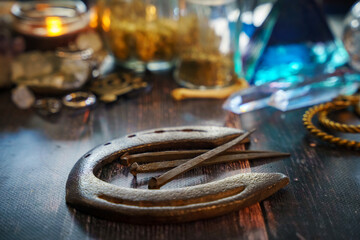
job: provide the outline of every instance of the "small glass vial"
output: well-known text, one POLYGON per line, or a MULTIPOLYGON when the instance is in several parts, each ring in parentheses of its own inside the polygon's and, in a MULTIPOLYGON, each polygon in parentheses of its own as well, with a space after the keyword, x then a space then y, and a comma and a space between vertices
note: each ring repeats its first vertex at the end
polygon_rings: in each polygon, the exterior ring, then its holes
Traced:
POLYGON ((240 59, 238 42, 239 30, 239 20, 240 12, 237 0, 186 0, 185 5, 180 18, 178 40, 178 48, 179 52, 177 66, 175 73, 176 81, 181 85, 190 88, 202 89, 215 88, 221 88, 230 85, 237 78, 236 74, 235 65, 240 68, 241 64, 234 63, 234 59, 240 59))
POLYGON ((108 46, 120 66, 139 72, 144 71, 146 68, 152 71, 166 70, 172 67, 176 56, 176 45, 179 9, 177 0, 169 0, 165 1, 159 0, 107 0, 101 14, 101 23, 103 32, 108 46))

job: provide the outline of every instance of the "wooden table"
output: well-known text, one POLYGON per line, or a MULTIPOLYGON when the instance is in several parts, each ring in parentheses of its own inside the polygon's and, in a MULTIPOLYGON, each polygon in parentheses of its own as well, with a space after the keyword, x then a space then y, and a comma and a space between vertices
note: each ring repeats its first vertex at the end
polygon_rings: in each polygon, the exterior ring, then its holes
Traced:
MULTIPOLYGON (((316 140, 305 131, 301 120, 304 109, 283 113, 270 108, 237 116, 221 109, 222 101, 216 100, 190 100, 175 102, 170 97, 170 91, 176 86, 170 74, 147 75, 153 86, 151 91, 127 98, 123 98, 114 104, 106 105, 101 103, 91 110, 74 111, 65 108, 58 117, 43 118, 31 110, 19 110, 11 103, 9 91, 1 90, 0 95, 0 223, 0 239, 82 239, 86 238, 113 239, 282 239, 360 239, 360 153, 334 147, 316 140), (108 221, 96 218, 76 210, 65 204, 65 184, 69 173, 76 161, 90 149, 109 140, 137 131, 155 128, 183 125, 205 125, 228 126, 246 129, 258 128, 251 138, 250 149, 257 149, 290 152, 292 157, 279 160, 264 160, 231 164, 222 168, 226 171, 237 169, 247 172, 281 172, 291 177, 289 185, 264 201, 239 211, 217 218, 181 224, 149 225, 135 225, 108 221)), ((191 174, 196 175, 200 170, 192 170, 191 174)))

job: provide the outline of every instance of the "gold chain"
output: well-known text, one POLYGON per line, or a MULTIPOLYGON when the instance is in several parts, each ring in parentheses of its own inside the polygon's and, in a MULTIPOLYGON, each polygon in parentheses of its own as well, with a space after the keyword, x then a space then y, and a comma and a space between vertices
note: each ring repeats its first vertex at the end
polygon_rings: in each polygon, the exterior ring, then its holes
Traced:
POLYGON ((317 113, 319 116, 319 122, 327 128, 339 131, 351 133, 360 133, 360 125, 351 125, 335 122, 327 118, 327 116, 330 112, 346 108, 352 105, 358 104, 360 100, 360 96, 342 96, 335 99, 331 102, 326 103, 315 106, 306 111, 303 117, 303 122, 305 126, 310 133, 315 135, 325 141, 336 144, 342 146, 347 146, 345 147, 360 149, 360 142, 344 139, 327 133, 321 130, 315 126, 312 122, 312 120, 317 113))

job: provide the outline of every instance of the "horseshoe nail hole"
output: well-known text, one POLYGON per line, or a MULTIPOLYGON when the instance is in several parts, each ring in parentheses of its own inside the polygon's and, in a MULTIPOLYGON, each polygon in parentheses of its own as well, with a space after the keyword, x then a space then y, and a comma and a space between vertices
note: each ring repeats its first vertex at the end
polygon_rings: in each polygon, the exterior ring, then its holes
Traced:
POLYGON ((132 138, 136 136, 134 133, 133 135, 129 135, 128 138, 132 138))
POLYGON ((183 129, 179 131, 186 132, 208 132, 205 130, 196 129, 192 129, 186 128, 188 129, 183 129))
POLYGON ((88 158, 91 154, 89 153, 85 155, 84 158, 88 158))
POLYGON ((105 142, 104 146, 109 145, 112 143, 110 142, 106 143, 105 142))
POLYGON ((191 129, 183 129, 180 131, 187 132, 193 132, 195 130, 191 129))
POLYGON ((164 133, 166 131, 162 130, 158 130, 153 133, 164 133))

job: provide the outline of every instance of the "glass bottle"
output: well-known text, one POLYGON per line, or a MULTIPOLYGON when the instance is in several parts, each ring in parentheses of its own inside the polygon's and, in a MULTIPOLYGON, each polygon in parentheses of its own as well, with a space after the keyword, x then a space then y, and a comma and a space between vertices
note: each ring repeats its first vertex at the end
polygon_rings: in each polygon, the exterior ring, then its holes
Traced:
POLYGON ((237 0, 186 0, 185 5, 180 18, 178 43, 179 57, 175 74, 176 81, 181 85, 190 88, 220 88, 230 85, 236 77, 236 72, 240 72, 236 68, 240 70, 241 65, 233 60, 240 61, 238 38, 239 34, 239 20, 240 12, 237 0))
POLYGON ((345 48, 347 51, 350 57, 350 61, 349 62, 350 64, 355 70, 360 71, 360 15, 360 1, 357 1, 352 7, 345 19, 344 23, 343 40, 345 48))
POLYGON ((262 24, 258 27, 252 33, 244 51, 242 51, 243 69, 246 78, 251 84, 260 85, 270 82, 286 81, 292 83, 302 82, 304 77, 316 77, 333 73, 338 68, 347 63, 348 57, 343 45, 333 34, 321 9, 316 0, 278 0, 270 7, 262 8, 266 17, 262 24))
POLYGON ((108 46, 113 55, 120 66, 139 72, 144 71, 146 67, 151 71, 164 70, 172 68, 176 54, 176 40, 178 24, 178 0, 172 0, 165 1, 157 0, 108 0, 101 15, 101 20, 102 28, 108 46))

